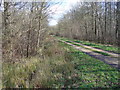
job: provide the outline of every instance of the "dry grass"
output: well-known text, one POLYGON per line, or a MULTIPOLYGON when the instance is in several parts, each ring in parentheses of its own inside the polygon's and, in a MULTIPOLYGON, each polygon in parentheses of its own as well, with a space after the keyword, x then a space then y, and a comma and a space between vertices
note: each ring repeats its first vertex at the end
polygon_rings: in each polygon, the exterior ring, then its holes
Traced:
POLYGON ((3 88, 35 88, 39 87, 40 88, 53 87, 62 87, 62 83, 61 85, 57 85, 58 82, 62 79, 68 77, 68 75, 70 75, 73 70, 73 65, 69 62, 68 61, 68 57, 66 53, 66 50, 61 46, 60 46, 58 42, 51 37, 47 37, 44 42, 43 47, 39 49, 39 54, 37 56, 30 58, 25 58, 21 59, 18 61, 14 63, 6 62, 3 63, 3 88))

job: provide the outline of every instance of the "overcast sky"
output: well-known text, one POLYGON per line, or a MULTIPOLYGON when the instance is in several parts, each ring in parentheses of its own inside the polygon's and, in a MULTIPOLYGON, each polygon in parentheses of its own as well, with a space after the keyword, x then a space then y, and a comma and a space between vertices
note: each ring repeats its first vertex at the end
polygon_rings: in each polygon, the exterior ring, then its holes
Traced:
POLYGON ((60 18, 68 11, 72 8, 72 6, 76 4, 79 0, 62 0, 64 1, 60 0, 62 1, 60 5, 58 4, 54 5, 50 8, 53 12, 54 11, 56 12, 53 14, 51 14, 51 16, 53 18, 49 19, 49 25, 51 26, 56 25, 60 18))

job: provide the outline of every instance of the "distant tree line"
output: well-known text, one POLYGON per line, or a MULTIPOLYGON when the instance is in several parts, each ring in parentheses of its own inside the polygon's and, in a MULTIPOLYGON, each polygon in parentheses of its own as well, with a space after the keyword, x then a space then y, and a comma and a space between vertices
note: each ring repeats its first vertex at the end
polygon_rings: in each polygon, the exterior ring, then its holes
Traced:
POLYGON ((57 26, 55 27, 53 27, 57 30, 55 34, 61 36, 69 38, 83 40, 92 41, 105 44, 111 44, 118 45, 119 40, 118 39, 120 28, 120 2, 81 2, 83 3, 79 3, 75 6, 66 14, 64 16, 59 22, 57 26))

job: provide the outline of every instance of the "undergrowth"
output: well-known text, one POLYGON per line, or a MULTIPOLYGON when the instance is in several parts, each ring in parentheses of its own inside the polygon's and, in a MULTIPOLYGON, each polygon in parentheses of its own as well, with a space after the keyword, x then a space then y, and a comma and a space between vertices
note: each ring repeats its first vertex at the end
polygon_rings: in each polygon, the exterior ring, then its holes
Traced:
POLYGON ((26 58, 22 58, 16 62, 13 63, 9 62, 4 62, 3 65, 3 88, 53 88, 51 87, 57 88, 64 87, 64 86, 63 82, 67 82, 66 79, 72 73, 74 69, 72 68, 74 67, 73 65, 70 61, 72 57, 68 55, 65 49, 55 40, 51 37, 49 37, 45 39, 43 44, 41 48, 38 51, 38 55, 34 56, 36 57, 26 58), (60 82, 62 83, 59 83, 60 82))

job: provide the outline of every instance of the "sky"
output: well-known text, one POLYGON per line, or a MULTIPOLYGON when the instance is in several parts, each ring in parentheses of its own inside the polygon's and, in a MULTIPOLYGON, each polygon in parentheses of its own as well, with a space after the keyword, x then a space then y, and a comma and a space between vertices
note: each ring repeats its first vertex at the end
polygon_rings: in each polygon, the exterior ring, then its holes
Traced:
MULTIPOLYGON (((57 1, 57 2, 61 2, 63 4, 59 5, 58 3, 57 5, 54 5, 50 8, 52 11, 55 11, 55 14, 51 14, 50 16, 53 18, 49 19, 49 24, 50 26, 53 26, 57 24, 59 20, 65 13, 67 13, 67 11, 69 11, 72 8, 72 6, 74 6, 76 3, 85 2, 86 1, 86 2, 102 2, 105 1, 105 0, 52 0, 56 2, 57 1), (57 9, 57 10, 56 9, 57 9), (56 10, 56 11, 55 10, 56 10)), ((118 0, 106 0, 106 2, 111 2, 111 1, 114 2, 118 0)))
POLYGON ((66 13, 68 12, 66 11, 69 11, 72 7, 74 5, 77 3, 78 3, 79 0, 62 0, 64 1, 61 0, 60 3, 61 4, 57 4, 50 7, 50 11, 51 10, 56 13, 50 15, 50 17, 53 17, 49 19, 49 25, 52 26, 56 25, 60 18, 66 13), (61 1, 62 1, 62 2, 61 3, 61 1))

